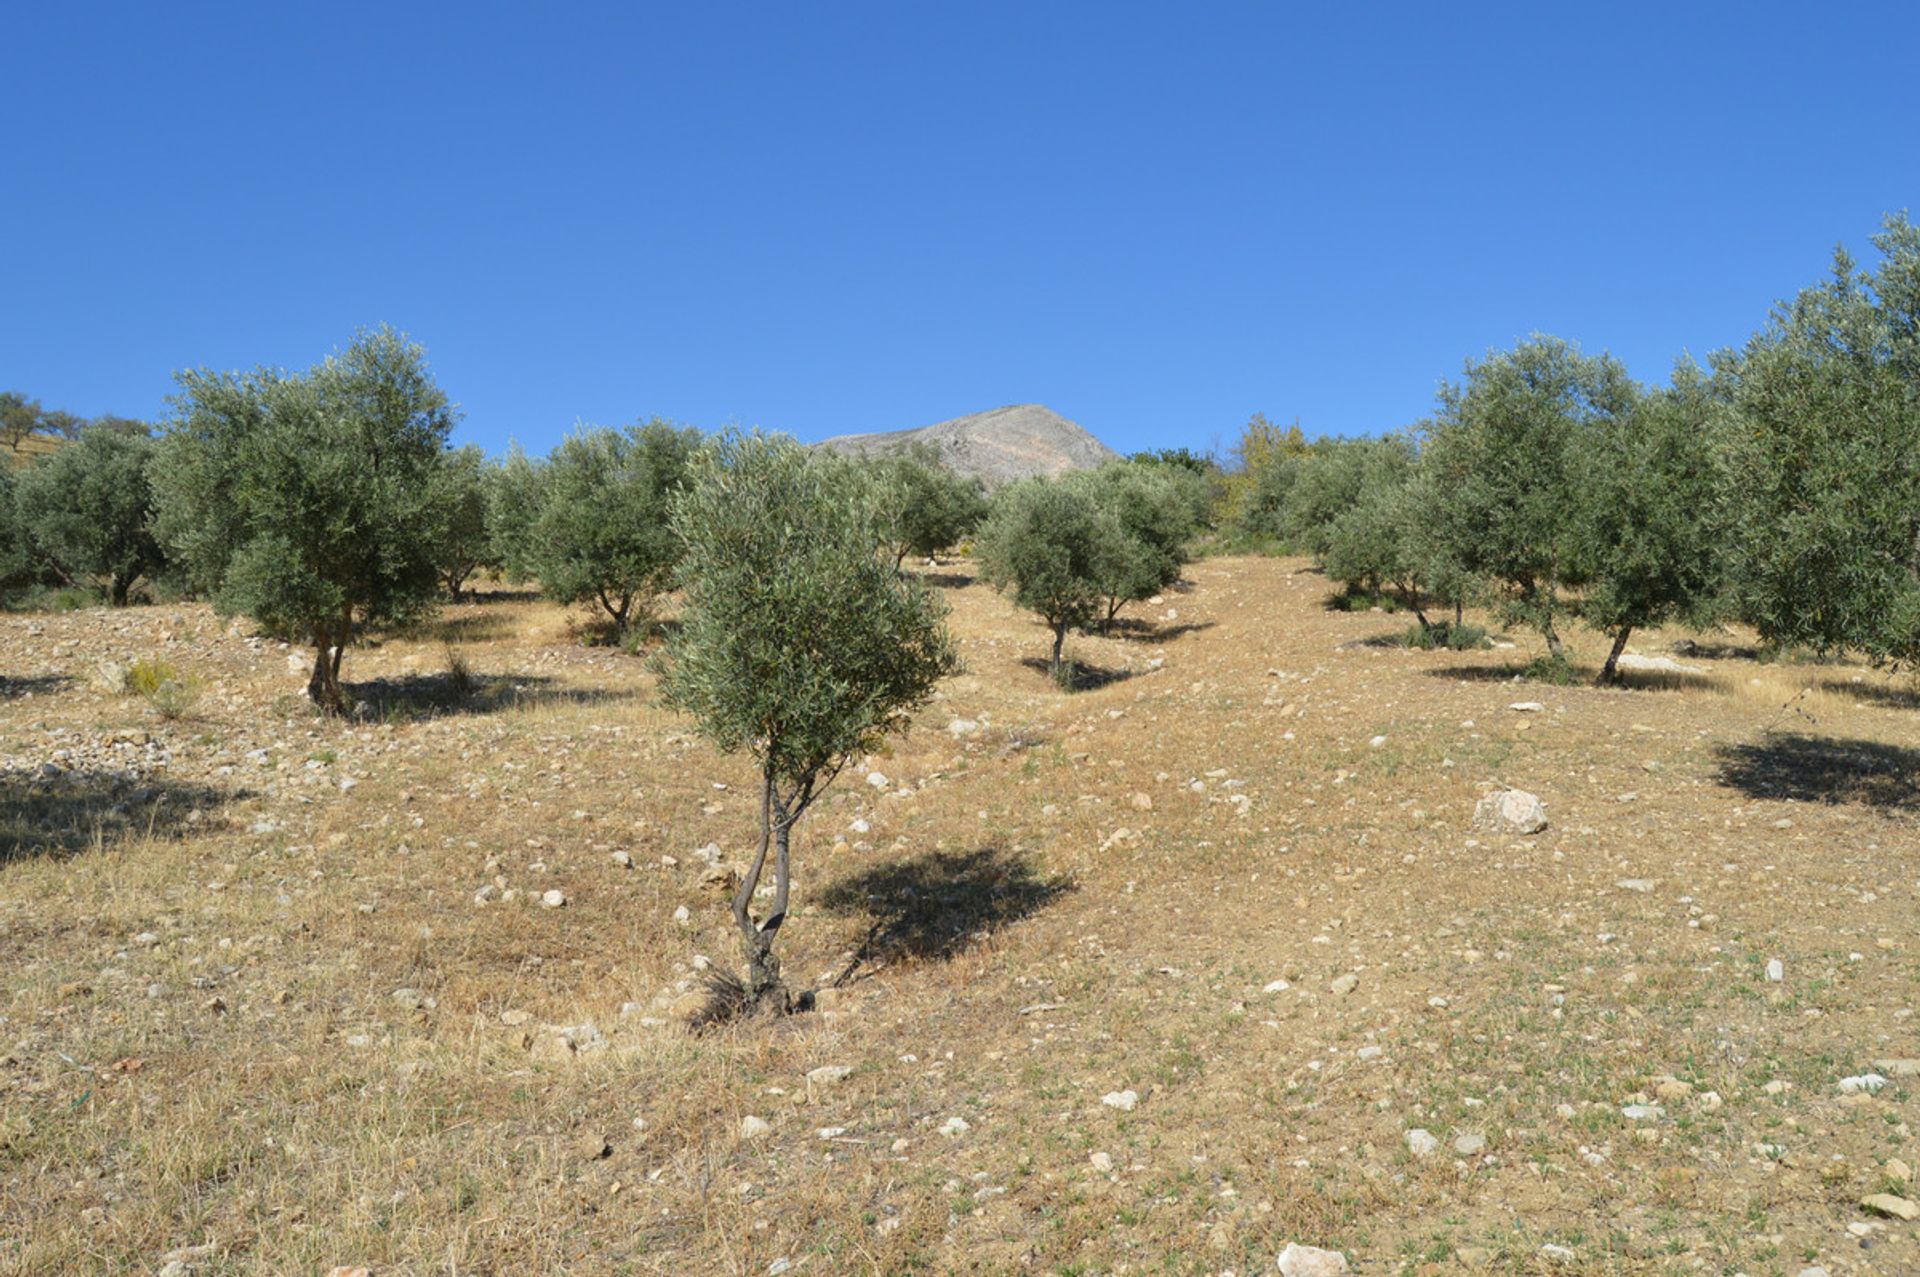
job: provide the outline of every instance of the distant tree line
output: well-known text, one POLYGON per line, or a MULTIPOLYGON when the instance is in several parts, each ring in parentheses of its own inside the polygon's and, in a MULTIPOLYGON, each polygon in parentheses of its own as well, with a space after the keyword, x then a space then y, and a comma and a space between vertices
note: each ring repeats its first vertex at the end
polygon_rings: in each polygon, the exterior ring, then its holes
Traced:
POLYGON ((1874 239, 1879 261, 1865 270, 1841 250, 1829 278, 1779 306, 1743 348, 1716 353, 1704 368, 1683 357, 1664 386, 1636 384, 1616 360, 1543 335, 1467 364, 1463 378, 1442 388, 1433 418, 1381 439, 1313 440, 1255 417, 1222 472, 1213 514, 1223 544, 1309 553, 1354 603, 1390 599, 1415 611, 1428 638, 1446 641, 1450 622, 1428 610, 1483 602, 1505 623, 1530 626, 1564 669, 1564 625, 1578 620, 1609 640, 1599 682, 1616 680, 1619 658, 1636 630, 1676 622, 1699 628, 1736 620, 1753 625, 1766 644, 1826 654, 1848 651, 1908 667, 1920 660, 1920 229, 1898 215, 1874 239))

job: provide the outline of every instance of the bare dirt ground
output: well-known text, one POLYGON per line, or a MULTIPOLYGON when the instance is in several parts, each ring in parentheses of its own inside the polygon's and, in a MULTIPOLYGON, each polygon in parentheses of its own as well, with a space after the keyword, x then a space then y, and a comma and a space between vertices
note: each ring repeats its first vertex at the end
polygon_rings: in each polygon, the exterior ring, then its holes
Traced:
POLYGON ((1045 632, 959 568, 943 577, 968 666, 904 739, 845 774, 797 837, 798 908, 781 939, 791 981, 843 980, 813 1013, 693 1035, 677 1024, 702 965, 736 960, 720 880, 753 837, 751 765, 716 755, 659 704, 644 660, 578 644, 560 610, 514 598, 457 607, 424 635, 349 652, 344 675, 380 711, 374 722, 326 724, 299 707, 306 660, 194 606, 6 618, 0 658, 0 1273, 409 1273, 1265 1273, 1289 1240, 1344 1250, 1359 1273, 1920 1273, 1916 1227, 1860 1205, 1876 1192, 1911 1198, 1920 1046, 1913 1018, 1920 883, 1920 702, 1909 685, 1843 666, 1762 666, 1726 642, 1630 691, 1511 683, 1532 647, 1460 654, 1368 645, 1405 630, 1405 617, 1324 611, 1325 582, 1294 560, 1213 559, 1124 636, 1076 642, 1095 686, 1068 696, 1044 678, 1045 632), (99 661, 160 657, 203 682, 185 719, 93 685, 99 661), (1551 824, 1529 838, 1474 829, 1474 802, 1496 783, 1538 793, 1551 824), (479 685, 455 698, 442 673, 454 641, 479 685), (1886 1086, 1843 1095, 1841 1080, 1873 1072, 1886 1086))

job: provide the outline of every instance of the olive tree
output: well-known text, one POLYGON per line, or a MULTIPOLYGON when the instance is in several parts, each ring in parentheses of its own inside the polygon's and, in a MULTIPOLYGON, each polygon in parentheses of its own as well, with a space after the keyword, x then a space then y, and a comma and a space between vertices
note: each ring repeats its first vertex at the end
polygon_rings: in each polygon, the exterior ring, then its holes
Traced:
POLYGON ((470 444, 443 454, 442 462, 435 470, 428 499, 432 520, 431 540, 436 566, 452 603, 462 602, 465 582, 477 569, 496 565, 487 525, 487 461, 480 447, 470 444))
POLYGON ((411 621, 432 609, 439 590, 429 498, 454 415, 429 373, 422 349, 387 327, 360 333, 350 345, 304 373, 187 371, 177 374, 176 413, 154 459, 153 476, 159 535, 194 584, 210 593, 221 611, 248 615, 275 635, 310 643, 316 653, 308 694, 328 714, 348 708, 338 679, 342 655, 359 626, 411 621))
POLYGON ((546 488, 546 462, 528 457, 517 442, 512 442, 504 459, 483 469, 482 483, 485 506, 484 518, 489 560, 499 566, 510 581, 524 581, 534 577, 534 529, 540 516, 546 488))
POLYGON ((882 513, 881 532, 897 566, 909 555, 929 558, 959 543, 975 530, 985 515, 987 502, 983 486, 978 478, 959 475, 942 463, 933 449, 923 446, 886 455, 865 463, 877 489, 882 513))
POLYGON ((1192 472, 1155 462, 1112 462, 1096 471, 1074 473, 1059 482, 1084 487, 1094 503, 1109 539, 1099 567, 1103 600, 1097 624, 1104 634, 1127 604, 1149 598, 1172 585, 1189 559, 1188 544, 1198 529, 1203 480, 1192 472))
POLYGON ((602 427, 575 431, 554 450, 546 464, 540 507, 527 537, 527 565, 549 596, 562 603, 600 606, 622 635, 669 583, 681 548, 669 521, 669 501, 686 480, 689 462, 700 443, 700 433, 658 419, 620 430, 602 427))
POLYGON ((876 553, 879 515, 871 490, 845 466, 781 436, 725 435, 695 455, 688 483, 671 504, 672 529, 683 549, 679 577, 685 592, 679 627, 669 638, 662 660, 661 687, 666 703, 694 718, 701 732, 724 752, 745 751, 758 763, 761 783, 757 852, 731 904, 746 958, 745 996, 750 1007, 784 999, 773 945, 790 903, 790 841, 794 825, 852 757, 885 731, 905 729, 910 713, 928 700, 938 680, 959 668, 942 601, 916 577, 904 576, 876 553), (771 852, 775 893, 767 916, 756 921, 750 910, 771 852))
POLYGON ((1088 485, 1032 478, 1009 485, 998 492, 976 538, 976 555, 986 580, 1003 590, 1010 590, 1018 606, 1036 613, 1054 634, 1048 669, 1057 682, 1066 679, 1064 648, 1067 631, 1088 628, 1104 614, 1110 584, 1116 575, 1115 556, 1120 525, 1088 485))
POLYGON ((1881 259, 1872 270, 1860 270, 1844 251, 1837 251, 1831 278, 1775 308, 1770 324, 1739 352, 1716 359, 1717 380, 1742 418, 1732 456, 1743 518, 1735 586, 1739 608, 1768 642, 1829 652, 1855 647, 1877 661, 1920 663, 1920 228, 1903 216, 1889 218, 1874 242, 1881 259))
POLYGON ((101 581, 113 606, 125 606, 132 585, 143 577, 151 578, 164 562, 152 529, 153 501, 149 472, 155 444, 145 433, 96 425, 80 432, 76 440, 43 457, 19 476, 15 500, 20 527, 44 560, 67 582, 101 581))
POLYGON ((1433 630, 1423 607, 1421 571, 1414 532, 1407 517, 1409 491, 1417 466, 1417 453, 1411 436, 1401 433, 1384 439, 1359 441, 1343 446, 1352 481, 1344 507, 1334 511, 1319 535, 1318 562, 1329 578, 1341 584, 1349 595, 1379 596, 1385 587, 1396 589, 1427 632, 1433 630))
POLYGON ((1486 583, 1504 620, 1530 625, 1542 635, 1556 664, 1567 660, 1556 623, 1565 609, 1564 589, 1578 583, 1577 512, 1582 500, 1577 463, 1585 434, 1628 412, 1636 389, 1619 363, 1608 356, 1587 357, 1562 339, 1537 336, 1513 349, 1467 365, 1465 383, 1444 385, 1424 445, 1422 463, 1429 471, 1435 504, 1429 512, 1428 531, 1440 549, 1463 573, 1486 583))
POLYGON ((1579 606, 1582 619, 1611 638, 1611 647, 1596 682, 1603 685, 1617 681, 1619 659, 1635 629, 1677 621, 1699 628, 1711 624, 1718 614, 1730 527, 1726 512, 1725 456, 1730 437, 1724 408, 1697 366, 1684 362, 1677 367, 1671 386, 1641 395, 1626 414, 1605 421, 1587 436, 1577 467, 1581 501, 1568 515, 1573 524, 1577 573, 1584 583, 1579 606))

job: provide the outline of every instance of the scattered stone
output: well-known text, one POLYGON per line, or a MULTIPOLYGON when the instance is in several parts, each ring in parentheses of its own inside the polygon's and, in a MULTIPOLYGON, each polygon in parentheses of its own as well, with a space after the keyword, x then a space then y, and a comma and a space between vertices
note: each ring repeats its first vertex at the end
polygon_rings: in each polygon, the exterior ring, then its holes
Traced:
POLYGON ((1144 792, 1136 792, 1131 796, 1130 805, 1135 811, 1150 812, 1153 808, 1152 796, 1144 792))
POLYGON ((873 771, 866 776, 866 783, 877 790, 885 790, 890 787, 891 781, 883 772, 873 771))
POLYGON ((1543 703, 1535 701, 1523 701, 1510 704, 1510 710, 1522 713, 1534 713, 1543 712, 1546 708, 1543 703))
POLYGON ((1263 993, 1272 994, 1288 991, 1291 987, 1290 982, 1282 978, 1273 980, 1263 988, 1263 993))
POLYGON ((823 1065, 808 1071, 805 1075, 806 1080, 810 1086, 826 1086, 839 1083, 854 1072, 853 1066, 845 1065, 823 1065))
POLYGON ((623 868, 632 868, 635 863, 630 853, 624 850, 617 850, 612 852, 610 858, 617 865, 623 868))
POLYGON ((948 1118, 938 1129, 939 1134, 947 1138, 956 1138, 972 1130, 970 1124, 962 1117, 956 1115, 948 1118))
POLYGON ((1629 878, 1616 881, 1615 886, 1623 890, 1641 893, 1650 893, 1654 888, 1655 884, 1653 880, 1642 878, 1629 878))
POLYGON ((1780 959, 1768 960, 1765 973, 1767 981, 1775 983, 1784 982, 1784 966, 1780 959))
POLYGON ((1096 1151, 1090 1155, 1089 1162, 1094 1169, 1103 1174, 1112 1173, 1113 1163, 1111 1156, 1103 1151, 1096 1151))
POLYGON ((1347 973, 1337 978, 1329 984, 1329 989, 1332 994, 1343 997, 1352 993, 1357 988, 1359 981, 1358 975, 1354 973, 1347 973))
POLYGON ((527 1024, 531 1019, 531 1013, 520 1009, 512 1009, 501 1012, 499 1018, 503 1024, 515 1027, 527 1024))
POLYGON ((745 1140, 756 1141, 766 1138, 772 1134, 772 1125, 765 1120, 755 1115, 748 1115, 742 1118, 740 1126, 740 1137, 745 1140))
POLYGON ((1132 1112, 1137 1105, 1139 1097, 1135 1091, 1129 1089, 1107 1093, 1102 1098, 1102 1104, 1126 1112, 1132 1112))
POLYGON ((395 990, 390 996, 393 1002, 405 1008, 414 1010, 431 1009, 435 1000, 410 987, 403 987, 395 990))
POLYGON ((1562 1264, 1569 1264, 1575 1262, 1577 1258, 1576 1252, 1570 1248, 1557 1244, 1549 1243, 1541 1246, 1539 1253, 1541 1258, 1551 1263, 1562 1264))
POLYGON ((1840 1079, 1838 1089, 1842 1095, 1867 1094, 1876 1093, 1888 1085, 1888 1079, 1877 1073, 1868 1073, 1840 1079))
POLYGON ((1657 1105, 1645 1104, 1629 1104, 1621 1108, 1622 1116, 1631 1121, 1658 1120, 1662 1113, 1662 1109, 1657 1105))
POLYGON ((1623 652, 1616 660, 1617 669, 1642 672, 1698 674, 1703 672, 1700 667, 1687 665, 1664 656, 1651 657, 1623 652))
POLYGON ((1519 789, 1507 789, 1493 792, 1480 799, 1476 806, 1473 820, 1474 826, 1493 831, 1529 835, 1545 829, 1548 824, 1543 804, 1536 795, 1519 789))
POLYGON ((1407 1132, 1405 1139, 1408 1149, 1415 1157, 1423 1159, 1430 1156, 1440 1148, 1440 1141, 1428 1131, 1421 1128, 1416 1128, 1407 1132))
POLYGON ((1484 1153, 1487 1147, 1487 1140, 1484 1135, 1475 1133, 1457 1135, 1453 1145, 1455 1152, 1462 1157, 1473 1157, 1484 1153))
POLYGON ((1910 1222, 1920 1217, 1920 1206, 1906 1198, 1887 1193, 1879 1193, 1864 1198, 1861 1203, 1862 1207, 1875 1213, 1910 1222))
POLYGON ((1378 749, 1383 747, 1387 744, 1388 740, 1387 736, 1383 735, 1377 735, 1369 739, 1369 748, 1378 749))
POLYGON ((1278 1270, 1282 1277, 1336 1277, 1351 1272, 1345 1253, 1290 1242, 1278 1257, 1278 1270))
POLYGON ((541 905, 546 908, 558 908, 567 905, 567 898, 563 892, 558 889, 547 889, 540 898, 541 905))
POLYGON ((603 1160, 613 1154, 613 1144, 600 1133, 590 1133, 581 1138, 578 1145, 578 1151, 582 1160, 589 1161, 603 1160))
POLYGON ((1912 1168, 1902 1160, 1895 1158, 1888 1161, 1885 1165, 1884 1169, 1888 1178, 1901 1183, 1911 1183, 1914 1175, 1912 1168))

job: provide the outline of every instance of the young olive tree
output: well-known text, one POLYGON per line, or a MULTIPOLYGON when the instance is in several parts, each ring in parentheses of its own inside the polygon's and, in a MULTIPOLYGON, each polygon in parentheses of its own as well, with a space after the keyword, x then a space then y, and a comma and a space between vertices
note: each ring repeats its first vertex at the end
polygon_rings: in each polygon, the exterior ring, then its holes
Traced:
POLYGON ((1603 422, 1587 437, 1583 455, 1577 461, 1583 500, 1573 515, 1578 574, 1585 583, 1580 604, 1581 618, 1610 637, 1612 646, 1596 681, 1602 686, 1618 680, 1617 664, 1634 630, 1677 620, 1698 628, 1712 624, 1719 610, 1730 527, 1726 513, 1725 454, 1730 441, 1726 410, 1697 366, 1684 362, 1677 366, 1671 386, 1641 395, 1626 415, 1603 422))
POLYGON ((155 444, 145 433, 100 426, 84 429, 73 442, 42 458, 18 477, 16 503, 20 525, 46 562, 69 584, 102 582, 113 606, 125 606, 134 582, 157 573, 164 561, 153 531, 153 499, 149 471, 155 444))
POLYGON ((1354 482, 1345 507, 1337 511, 1320 534, 1319 563, 1329 578, 1341 584, 1350 595, 1378 596, 1386 587, 1397 590, 1429 635, 1433 628, 1424 610, 1420 562, 1407 520, 1408 488, 1414 479, 1418 456, 1412 439, 1404 433, 1383 439, 1358 441, 1344 446, 1354 482))
POLYGON ((1422 455, 1438 500, 1427 528, 1447 558, 1494 590, 1498 612, 1508 621, 1530 625, 1542 635, 1556 664, 1567 660, 1556 624, 1564 608, 1563 589, 1578 584, 1577 552, 1573 543, 1582 501, 1577 462, 1586 435, 1629 411, 1636 389, 1619 363, 1608 356, 1586 357, 1564 340, 1542 336, 1468 366, 1465 384, 1444 386, 1422 455))
POLYGON ((790 902, 790 840, 794 825, 850 759, 885 731, 906 729, 909 714, 928 700, 937 681, 959 668, 941 599, 915 577, 902 575, 876 552, 879 514, 870 488, 843 464, 780 436, 729 434, 709 443, 693 460, 689 482, 671 503, 672 528, 683 550, 678 574, 686 599, 662 660, 661 689, 667 703, 694 718, 701 732, 724 752, 749 752, 762 773, 758 850, 731 906, 746 958, 745 994, 750 1007, 782 998, 779 963, 772 950, 790 902), (764 920, 750 913, 771 850, 775 896, 764 920))
POLYGON ((999 490, 976 538, 976 555, 986 580, 1003 590, 1011 590, 1016 604, 1039 615, 1054 635, 1048 670, 1057 682, 1066 679, 1064 648, 1067 631, 1087 628, 1103 615, 1115 569, 1116 544, 1120 534, 1117 520, 1101 504, 1088 485, 1031 478, 999 490))
POLYGON ((510 581, 519 582, 534 579, 534 531, 542 509, 547 480, 545 460, 529 459, 517 442, 511 442, 505 457, 499 463, 487 466, 481 475, 485 507, 484 520, 489 560, 498 565, 510 581))
POLYGON ((1108 545, 1100 566, 1103 600, 1097 625, 1105 634, 1126 604, 1147 599, 1172 585, 1189 559, 1188 544, 1197 531, 1203 479, 1189 471, 1153 462, 1112 462, 1097 471, 1070 474, 1058 482, 1085 488, 1107 528, 1108 545))
POLYGON ((988 505, 980 479, 959 475, 947 467, 930 447, 922 446, 883 456, 866 463, 880 499, 882 540, 894 557, 896 568, 908 556, 930 558, 962 541, 979 526, 988 505))
POLYGON ((1734 585, 1740 609, 1768 642, 1830 652, 1855 647, 1881 663, 1920 664, 1920 228, 1900 215, 1889 219, 1873 241, 1882 258, 1873 270, 1859 270, 1844 251, 1837 252, 1831 278, 1776 308, 1770 324, 1739 353, 1716 358, 1717 381, 1742 418, 1732 458, 1743 519, 1734 585))
POLYGON ((669 522, 669 502, 686 481, 690 460, 701 444, 700 433, 657 419, 621 430, 594 428, 574 432, 556 448, 546 464, 541 506, 528 535, 529 567, 550 597, 567 604, 599 605, 623 635, 670 583, 681 545, 669 522))
POLYGON ((432 609, 438 594, 430 494, 454 416, 445 396, 429 376, 423 350, 389 328, 361 332, 347 348, 300 375, 262 368, 251 373, 182 372, 176 412, 152 467, 159 534, 194 583, 211 594, 221 611, 248 615, 274 634, 311 643, 316 654, 308 694, 323 711, 338 715, 348 708, 339 680, 341 659, 358 626, 411 621, 432 609))
POLYGON ((438 571, 452 604, 463 601, 465 582, 477 569, 495 565, 487 529, 486 474, 488 466, 483 450, 472 444, 444 453, 441 464, 436 468, 428 497, 432 523, 431 541, 438 571))

